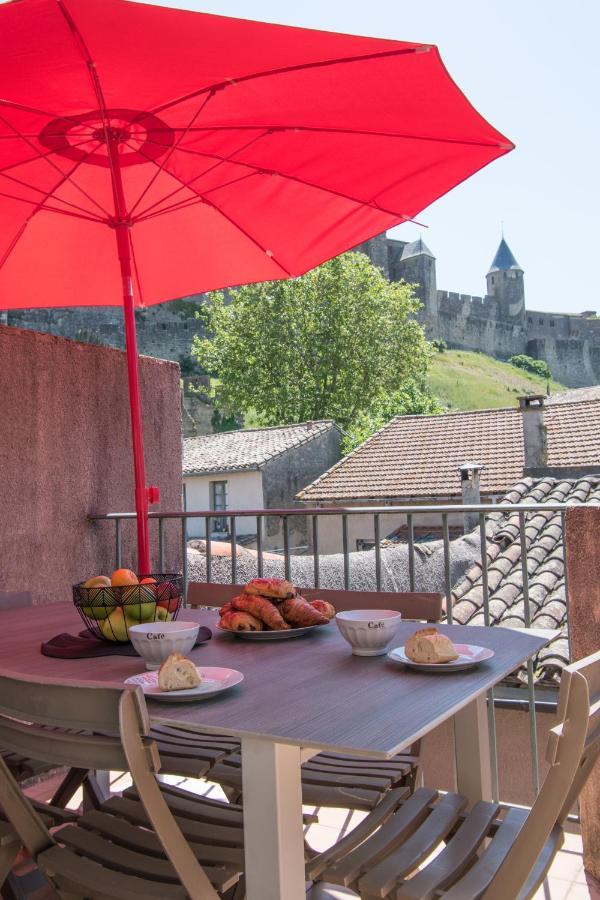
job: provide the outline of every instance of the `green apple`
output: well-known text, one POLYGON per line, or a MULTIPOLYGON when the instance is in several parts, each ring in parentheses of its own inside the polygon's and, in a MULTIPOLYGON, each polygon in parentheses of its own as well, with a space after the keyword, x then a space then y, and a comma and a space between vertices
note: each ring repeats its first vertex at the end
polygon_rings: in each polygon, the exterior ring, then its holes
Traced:
POLYGON ((90 618, 96 620, 105 620, 116 607, 115 601, 108 592, 104 591, 102 587, 97 587, 87 590, 87 598, 91 605, 82 607, 83 613, 90 618))
POLYGON ((135 622, 144 622, 153 621, 155 616, 156 603, 153 591, 150 587, 139 586, 127 588, 123 591, 122 597, 124 604, 124 609, 128 618, 135 622))
POLYGON ((99 628, 105 639, 118 642, 127 642, 129 639, 127 630, 129 622, 121 607, 116 607, 107 618, 99 622, 99 628))
POLYGON ((169 613, 166 608, 165 608, 157 604, 156 609, 156 621, 167 621, 171 618, 169 613))

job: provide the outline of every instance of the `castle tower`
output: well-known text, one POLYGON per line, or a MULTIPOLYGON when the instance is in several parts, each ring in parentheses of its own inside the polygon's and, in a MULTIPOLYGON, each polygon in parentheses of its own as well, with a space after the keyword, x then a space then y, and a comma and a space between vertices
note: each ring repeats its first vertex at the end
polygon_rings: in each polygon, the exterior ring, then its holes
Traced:
POLYGON ((405 245, 396 269, 395 277, 416 285, 415 292, 425 307, 419 312, 419 319, 426 322, 432 322, 436 320, 438 311, 436 277, 436 266, 435 257, 420 236, 418 239, 405 245))
POLYGON ((518 320, 524 323, 525 313, 524 272, 517 262, 503 236, 486 278, 488 296, 493 297, 498 300, 502 317, 513 321, 518 320))

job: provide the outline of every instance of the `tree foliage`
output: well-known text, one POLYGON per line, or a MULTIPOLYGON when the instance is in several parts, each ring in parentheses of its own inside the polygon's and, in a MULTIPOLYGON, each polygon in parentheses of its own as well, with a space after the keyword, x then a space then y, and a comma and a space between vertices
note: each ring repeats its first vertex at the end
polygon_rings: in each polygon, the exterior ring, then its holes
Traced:
POLYGON ((523 354, 510 357, 508 362, 514 366, 544 378, 551 379, 551 372, 548 363, 543 360, 533 358, 523 354))
POLYGON ((360 413, 356 419, 346 430, 342 443, 342 449, 344 453, 348 453, 391 420, 394 416, 403 415, 438 414, 445 411, 439 401, 431 392, 423 376, 418 376, 404 380, 401 388, 388 396, 382 399, 367 412, 360 413))
POLYGON ((193 354, 203 368, 218 375, 215 398, 217 406, 229 414, 253 408, 262 424, 269 425, 332 418, 345 428, 384 403, 408 379, 424 375, 431 350, 422 329, 413 316, 420 304, 407 283, 390 283, 365 255, 355 252, 344 254, 296 279, 243 286, 232 293, 228 304, 221 293, 212 294, 208 307, 208 336, 194 338, 193 354))

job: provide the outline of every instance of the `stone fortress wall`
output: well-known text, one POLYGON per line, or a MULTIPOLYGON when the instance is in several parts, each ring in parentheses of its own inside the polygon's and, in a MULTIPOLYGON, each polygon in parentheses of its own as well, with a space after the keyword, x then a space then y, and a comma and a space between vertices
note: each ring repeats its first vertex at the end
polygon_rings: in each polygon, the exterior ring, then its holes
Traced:
MULTIPOLYGON (((402 279, 417 286, 416 291, 423 304, 419 315, 430 339, 444 339, 450 348, 480 351, 503 360, 518 353, 547 360, 555 379, 569 386, 577 387, 600 383, 600 322, 590 311, 577 315, 529 311, 525 304, 524 274, 503 240, 487 277, 487 292, 482 298, 437 289, 435 257, 421 239, 410 243, 389 238, 383 233, 359 246, 392 282, 402 279)), ((49 333, 68 338, 120 348, 125 345, 121 307, 67 307, 59 309, 26 309, 0 312, 0 323, 49 333)), ((189 361, 193 334, 200 330, 193 312, 202 304, 202 294, 136 310, 139 350, 143 354, 184 363, 184 375, 189 361)), ((210 432, 210 408, 199 395, 188 389, 184 394, 183 412, 186 434, 210 432)))
POLYGON ((418 286, 416 291, 423 304, 419 317, 425 326, 429 339, 444 339, 449 348, 479 351, 500 359, 508 359, 511 355, 524 354, 547 361, 555 379, 571 387, 581 387, 600 383, 600 321, 591 310, 577 314, 561 314, 527 310, 525 302, 524 274, 503 238, 487 277, 487 293, 481 297, 462 294, 437 289, 435 257, 421 239, 411 243, 391 239, 382 234, 357 248, 366 253, 392 281, 403 279, 418 286))

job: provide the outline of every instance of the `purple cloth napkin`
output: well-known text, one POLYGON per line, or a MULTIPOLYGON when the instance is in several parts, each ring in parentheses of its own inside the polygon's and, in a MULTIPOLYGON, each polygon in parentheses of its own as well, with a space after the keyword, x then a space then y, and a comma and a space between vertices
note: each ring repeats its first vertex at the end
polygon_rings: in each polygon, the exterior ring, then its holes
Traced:
MULTIPOLYGON (((66 659, 89 658, 111 655, 134 657, 138 656, 133 646, 129 643, 110 642, 98 638, 87 629, 76 635, 62 633, 41 644, 41 653, 47 656, 66 659)), ((199 631, 195 646, 208 641, 212 636, 212 632, 208 627, 202 626, 199 631)))

